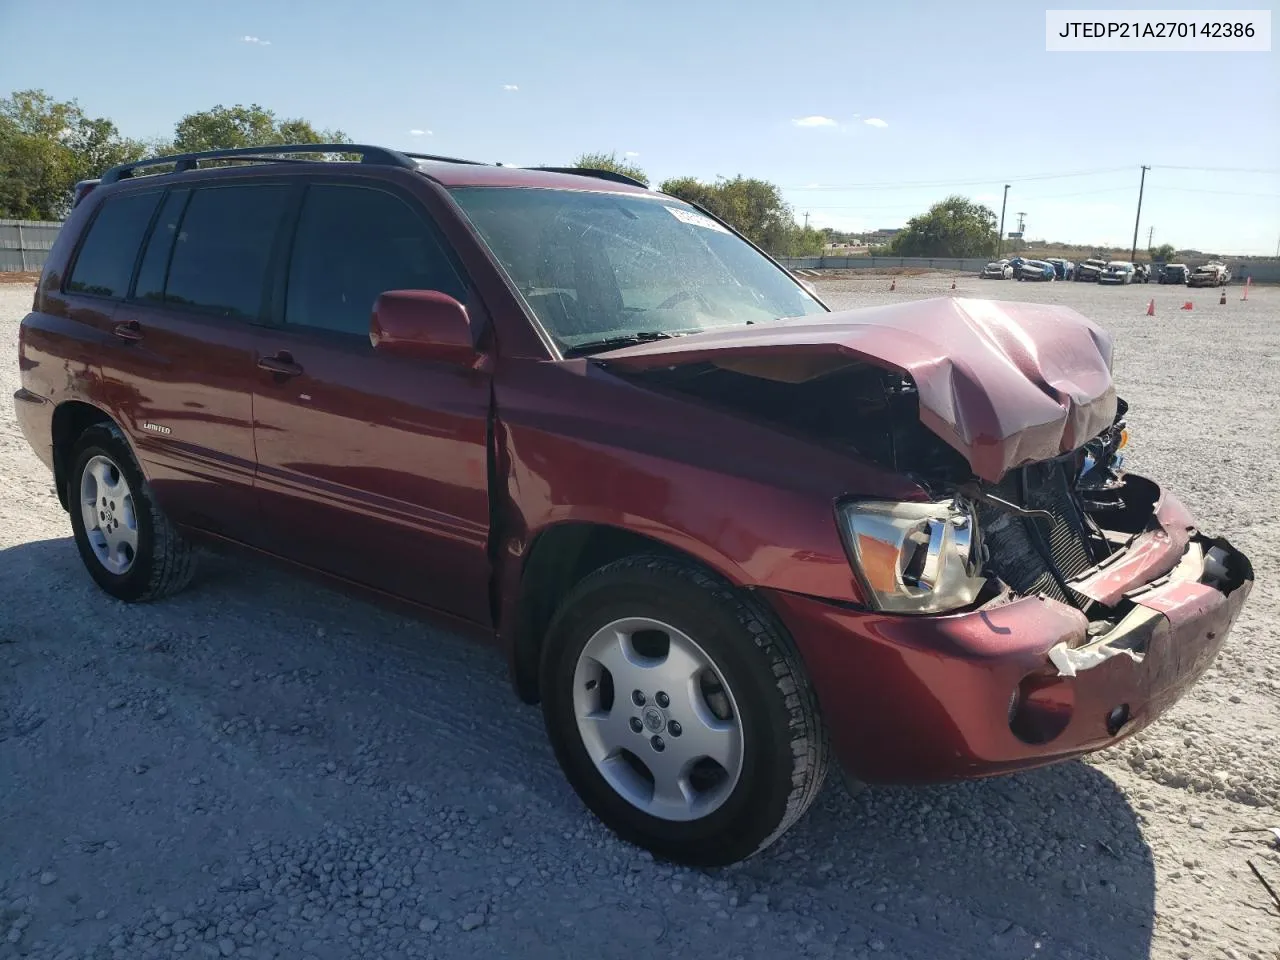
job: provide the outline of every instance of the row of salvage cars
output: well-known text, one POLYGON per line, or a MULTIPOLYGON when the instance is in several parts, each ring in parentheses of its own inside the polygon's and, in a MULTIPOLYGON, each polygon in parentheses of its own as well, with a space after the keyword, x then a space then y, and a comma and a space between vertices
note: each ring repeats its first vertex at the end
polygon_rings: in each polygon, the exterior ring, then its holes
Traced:
MULTIPOLYGON (((982 279, 1014 279, 1028 281, 1072 280, 1110 284, 1149 283, 1152 276, 1152 270, 1147 264, 1137 264, 1127 261, 1106 261, 1099 259, 1089 259, 1078 264, 1059 258, 1039 260, 1014 257, 988 263, 979 274, 982 279)), ((1164 264, 1155 271, 1158 282, 1162 284, 1183 284, 1193 287, 1225 286, 1231 279, 1230 269, 1221 262, 1212 261, 1192 270, 1184 264, 1164 264)))
POLYGON ((1205 287, 1224 286, 1231 280, 1231 272, 1227 266, 1219 262, 1209 262, 1188 273, 1187 266, 1179 264, 1169 264, 1164 267, 1160 279, 1160 283, 1184 283, 1190 287, 1205 287))
POLYGON ((985 279, 1014 279, 1026 281, 1051 281, 1058 280, 1091 281, 1114 283, 1148 282, 1150 274, 1147 266, 1123 261, 1088 260, 1079 264, 1060 258, 1048 258, 1041 260, 1016 257, 987 263, 979 275, 985 279))

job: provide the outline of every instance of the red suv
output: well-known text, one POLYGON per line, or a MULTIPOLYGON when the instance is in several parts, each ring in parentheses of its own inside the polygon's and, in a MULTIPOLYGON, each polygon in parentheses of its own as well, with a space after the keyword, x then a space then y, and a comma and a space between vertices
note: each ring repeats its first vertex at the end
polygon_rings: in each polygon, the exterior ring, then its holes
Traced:
POLYGON ((158 599, 189 583, 196 539, 232 542, 425 609, 496 640, 507 654, 518 696, 541 705, 559 763, 586 804, 618 834, 678 862, 729 863, 761 850, 804 814, 827 774, 830 745, 847 775, 860 781, 921 782, 977 777, 1061 760, 1110 745, 1148 724, 1195 681, 1217 652, 1253 584, 1249 561, 1223 540, 1202 534, 1174 496, 1120 467, 1125 408, 1112 389, 1108 334, 1066 307, 944 298, 838 313, 709 212, 613 174, 488 166, 347 144, 177 156, 111 169, 76 208, 58 239, 21 332, 18 416, 27 440, 52 470, 84 563, 102 589, 126 602, 158 599))

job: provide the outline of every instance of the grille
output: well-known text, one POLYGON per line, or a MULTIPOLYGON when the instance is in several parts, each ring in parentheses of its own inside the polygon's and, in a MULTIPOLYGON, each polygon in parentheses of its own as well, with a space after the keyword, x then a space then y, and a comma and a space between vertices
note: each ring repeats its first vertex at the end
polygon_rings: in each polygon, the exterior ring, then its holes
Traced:
POLYGON ((1070 580, 1094 565, 1083 515, 1073 492, 1073 462, 1070 457, 1027 466, 1009 473, 1002 482, 990 491, 1000 498, 1027 508, 1048 511, 1053 519, 1019 517, 1001 509, 981 504, 978 510, 988 554, 988 568, 1019 593, 1042 594, 1079 607, 1087 605, 1087 599, 1061 588, 1042 555, 1042 546, 1046 549, 1064 580, 1070 580))

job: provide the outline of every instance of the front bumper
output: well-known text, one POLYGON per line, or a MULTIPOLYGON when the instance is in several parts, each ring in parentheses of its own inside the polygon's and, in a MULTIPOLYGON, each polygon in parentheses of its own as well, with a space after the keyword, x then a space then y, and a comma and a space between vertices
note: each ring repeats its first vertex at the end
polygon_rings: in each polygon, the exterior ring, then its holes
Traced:
POLYGON ((852 776, 871 782, 927 783, 986 776, 1056 762, 1109 746, 1145 727, 1174 703, 1205 671, 1216 655, 1250 591, 1253 575, 1247 558, 1221 540, 1211 541, 1196 532, 1185 509, 1172 496, 1161 497, 1146 532, 1078 582, 1088 595, 1128 612, 1101 640, 1089 637, 1090 620, 1077 608, 1043 597, 1021 597, 962 613, 932 617, 885 615, 783 591, 771 591, 769 598, 796 641, 808 667, 838 757, 852 776), (1209 575, 1223 555, 1234 579, 1223 581, 1209 575), (1212 564, 1205 558, 1210 545, 1217 547, 1212 564))

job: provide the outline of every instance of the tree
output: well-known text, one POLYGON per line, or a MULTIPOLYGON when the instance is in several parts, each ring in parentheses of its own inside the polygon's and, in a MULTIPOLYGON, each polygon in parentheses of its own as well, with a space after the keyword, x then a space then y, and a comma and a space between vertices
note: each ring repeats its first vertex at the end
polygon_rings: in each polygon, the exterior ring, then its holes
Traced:
POLYGON ((142 157, 148 148, 141 142, 122 137, 110 119, 88 117, 76 101, 57 101, 41 90, 24 90, 0 100, 0 218, 59 220, 67 214, 76 181, 100 176, 107 168, 142 157))
POLYGON ((931 207, 927 213, 911 219, 905 228, 893 238, 890 247, 893 255, 923 257, 972 257, 993 255, 997 247, 997 222, 995 214, 987 207, 957 195, 953 195, 931 207))
POLYGON ((1155 261, 1169 262, 1176 254, 1176 250, 1174 246, 1166 243, 1157 247, 1153 247, 1149 249, 1150 258, 1155 261))
POLYGON ((176 124, 174 140, 169 149, 179 153, 296 143, 351 143, 349 137, 340 130, 317 130, 308 121, 301 119, 277 119, 275 113, 257 104, 226 107, 220 104, 208 110, 186 115, 176 124))
POLYGON ((739 175, 731 179, 721 177, 711 184, 689 177, 670 179, 662 183, 660 188, 663 192, 706 208, 764 249, 778 257, 821 252, 824 234, 814 228, 802 228, 795 223, 793 212, 783 199, 777 186, 769 182, 739 175))
POLYGON ((612 151, 606 154, 602 152, 581 154, 572 164, 574 168, 605 170, 631 177, 642 182, 647 186, 649 182, 649 178, 642 168, 624 158, 620 158, 612 151))

